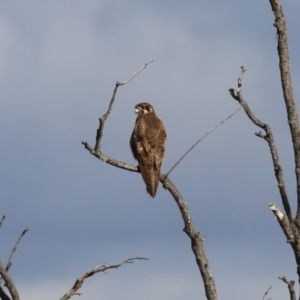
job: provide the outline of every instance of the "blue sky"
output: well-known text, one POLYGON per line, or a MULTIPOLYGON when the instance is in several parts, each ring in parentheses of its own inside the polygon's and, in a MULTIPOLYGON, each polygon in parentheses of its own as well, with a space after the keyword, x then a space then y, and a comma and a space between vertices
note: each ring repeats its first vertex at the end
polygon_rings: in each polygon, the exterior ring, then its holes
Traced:
MULTIPOLYGON (((143 101, 152 103, 159 117, 164 121, 168 135, 166 154, 162 169, 165 173, 189 147, 212 127, 238 108, 238 104, 228 93, 228 88, 235 88, 241 64, 247 69, 243 82, 243 94, 256 116, 273 128, 291 203, 295 209, 295 185, 292 148, 280 86, 274 18, 268 1, 170 1, 98 1, 29 1, 0 3, 0 25, 1 169, 0 174, 2 197, 1 213, 7 216, 1 232, 1 261, 5 263, 17 238, 25 227, 31 227, 16 253, 11 271, 22 299, 59 299, 72 285, 76 278, 100 263, 115 264, 127 258, 139 256, 151 259, 94 276, 85 282, 80 299, 157 299, 172 300, 205 298, 203 285, 190 248, 190 242, 182 230, 183 222, 172 197, 160 185, 155 200, 147 195, 140 175, 124 171, 102 163, 88 153, 81 144, 84 139, 93 145, 99 117, 106 111, 116 81, 126 80, 149 59, 156 60, 135 79, 119 89, 113 111, 106 124, 102 146, 104 153, 116 159, 135 164, 129 148, 129 139, 135 122, 134 105, 143 101)), ((276 278, 281 275, 297 280, 293 254, 268 206, 270 202, 281 205, 268 148, 265 142, 253 134, 258 130, 241 111, 201 143, 170 175, 188 204, 197 230, 206 235, 205 248, 216 283, 220 299, 260 299, 271 284, 270 297, 275 300, 289 297, 286 285, 276 278)), ((296 1, 283 1, 287 21, 290 54, 295 97, 299 99, 300 62, 298 58, 300 43, 298 36, 300 3, 296 1)))

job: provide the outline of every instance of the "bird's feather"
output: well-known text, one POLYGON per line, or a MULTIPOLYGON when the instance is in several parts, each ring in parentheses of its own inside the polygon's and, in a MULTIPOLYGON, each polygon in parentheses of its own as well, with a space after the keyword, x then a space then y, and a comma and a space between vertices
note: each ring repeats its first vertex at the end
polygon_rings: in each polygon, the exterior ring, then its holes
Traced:
POLYGON ((131 135, 130 144, 134 158, 138 161, 141 174, 147 188, 147 192, 153 197, 155 197, 158 185, 161 166, 164 155, 166 136, 165 128, 163 123, 156 115, 152 106, 147 103, 143 103, 136 106, 142 105, 148 109, 147 113, 142 113, 138 115, 135 126, 131 135))

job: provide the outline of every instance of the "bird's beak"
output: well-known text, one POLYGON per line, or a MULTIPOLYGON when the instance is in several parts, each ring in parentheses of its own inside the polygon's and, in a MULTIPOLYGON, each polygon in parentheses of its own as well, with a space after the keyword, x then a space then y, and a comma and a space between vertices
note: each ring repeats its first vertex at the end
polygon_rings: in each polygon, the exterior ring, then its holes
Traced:
POLYGON ((135 113, 138 114, 140 113, 141 109, 142 108, 138 107, 136 108, 135 109, 135 113))

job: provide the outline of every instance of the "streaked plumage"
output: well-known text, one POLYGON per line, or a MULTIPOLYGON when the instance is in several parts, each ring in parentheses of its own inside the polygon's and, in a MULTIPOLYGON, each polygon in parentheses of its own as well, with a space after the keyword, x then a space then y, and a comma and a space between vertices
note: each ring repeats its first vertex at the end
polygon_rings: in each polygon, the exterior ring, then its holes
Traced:
POLYGON ((166 134, 164 124, 156 115, 154 109, 150 103, 140 103, 135 106, 135 111, 138 115, 136 121, 130 140, 130 146, 134 157, 138 162, 139 169, 142 175, 142 177, 146 185, 147 192, 154 198, 157 190, 162 162, 164 155, 166 139, 166 134))

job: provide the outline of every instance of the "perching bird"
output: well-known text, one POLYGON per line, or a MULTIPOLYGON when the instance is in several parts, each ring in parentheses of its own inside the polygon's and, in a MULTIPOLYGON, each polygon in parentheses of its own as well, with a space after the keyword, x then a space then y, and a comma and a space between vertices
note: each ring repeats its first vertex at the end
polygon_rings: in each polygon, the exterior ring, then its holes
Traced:
POLYGON ((134 157, 138 162, 138 166, 146 186, 147 192, 154 198, 157 190, 162 162, 164 155, 166 139, 166 131, 163 123, 156 115, 153 106, 148 103, 140 103, 135 106, 135 113, 138 115, 136 121, 130 140, 130 146, 134 157))

